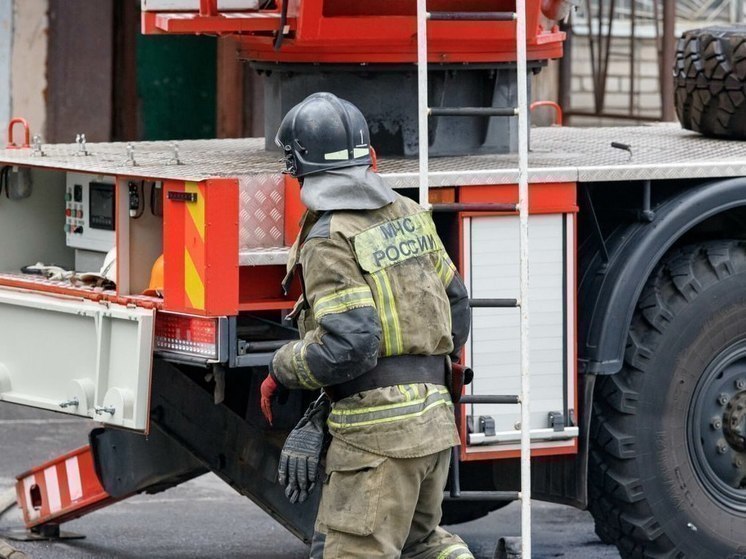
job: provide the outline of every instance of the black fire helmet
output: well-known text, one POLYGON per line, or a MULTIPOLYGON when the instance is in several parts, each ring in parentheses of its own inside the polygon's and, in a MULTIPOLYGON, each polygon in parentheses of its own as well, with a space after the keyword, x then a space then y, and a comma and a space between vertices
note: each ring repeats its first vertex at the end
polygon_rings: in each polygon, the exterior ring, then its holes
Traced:
POLYGON ((300 177, 329 170, 355 166, 372 164, 368 126, 365 118, 355 105, 328 92, 319 92, 311 95, 295 106, 287 113, 281 123, 274 142, 283 150, 286 168, 285 172, 295 177, 300 177))

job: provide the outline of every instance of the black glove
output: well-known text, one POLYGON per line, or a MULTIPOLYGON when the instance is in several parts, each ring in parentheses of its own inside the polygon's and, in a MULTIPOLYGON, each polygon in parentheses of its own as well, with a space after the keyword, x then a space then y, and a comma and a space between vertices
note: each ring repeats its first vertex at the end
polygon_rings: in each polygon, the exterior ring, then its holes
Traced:
POLYGON ((325 423, 330 411, 330 402, 324 393, 309 407, 300 421, 290 433, 283 446, 278 467, 278 482, 286 487, 285 494, 291 503, 303 502, 314 489, 318 468, 324 445, 325 429, 325 423))

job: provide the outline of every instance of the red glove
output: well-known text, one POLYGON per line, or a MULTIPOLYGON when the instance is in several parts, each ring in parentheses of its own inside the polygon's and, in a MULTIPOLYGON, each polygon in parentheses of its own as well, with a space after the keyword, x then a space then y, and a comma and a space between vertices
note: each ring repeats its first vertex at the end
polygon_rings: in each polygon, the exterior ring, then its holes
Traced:
POLYGON ((272 425, 273 421, 271 406, 271 400, 280 387, 272 376, 268 375, 262 383, 260 388, 261 398, 261 410, 264 416, 270 425, 272 425))

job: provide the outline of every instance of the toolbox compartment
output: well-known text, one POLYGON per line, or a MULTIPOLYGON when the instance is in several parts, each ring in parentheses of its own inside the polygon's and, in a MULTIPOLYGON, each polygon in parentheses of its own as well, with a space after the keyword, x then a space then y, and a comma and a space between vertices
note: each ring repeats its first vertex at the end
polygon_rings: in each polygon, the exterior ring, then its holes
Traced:
POLYGON ((9 288, 0 289, 0 400, 86 417, 108 424, 148 432, 150 382, 153 342, 154 310, 63 296, 42 294, 9 288))

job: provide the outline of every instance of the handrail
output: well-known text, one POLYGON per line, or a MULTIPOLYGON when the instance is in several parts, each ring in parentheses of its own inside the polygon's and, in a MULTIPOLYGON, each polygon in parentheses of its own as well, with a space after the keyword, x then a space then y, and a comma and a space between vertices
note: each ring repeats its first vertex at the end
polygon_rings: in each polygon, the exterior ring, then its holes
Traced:
POLYGON ((9 121, 8 128, 6 149, 26 149, 30 148, 30 130, 28 122, 24 118, 18 117, 14 117, 9 121), (13 142, 13 129, 16 124, 21 124, 24 128, 24 143, 19 146, 13 142))
POLYGON ((559 126, 563 126, 563 112, 561 107, 557 102, 551 101, 546 100, 544 101, 539 101, 533 102, 530 106, 530 111, 533 112, 536 108, 543 107, 552 107, 555 111, 555 118, 554 125, 559 126))

